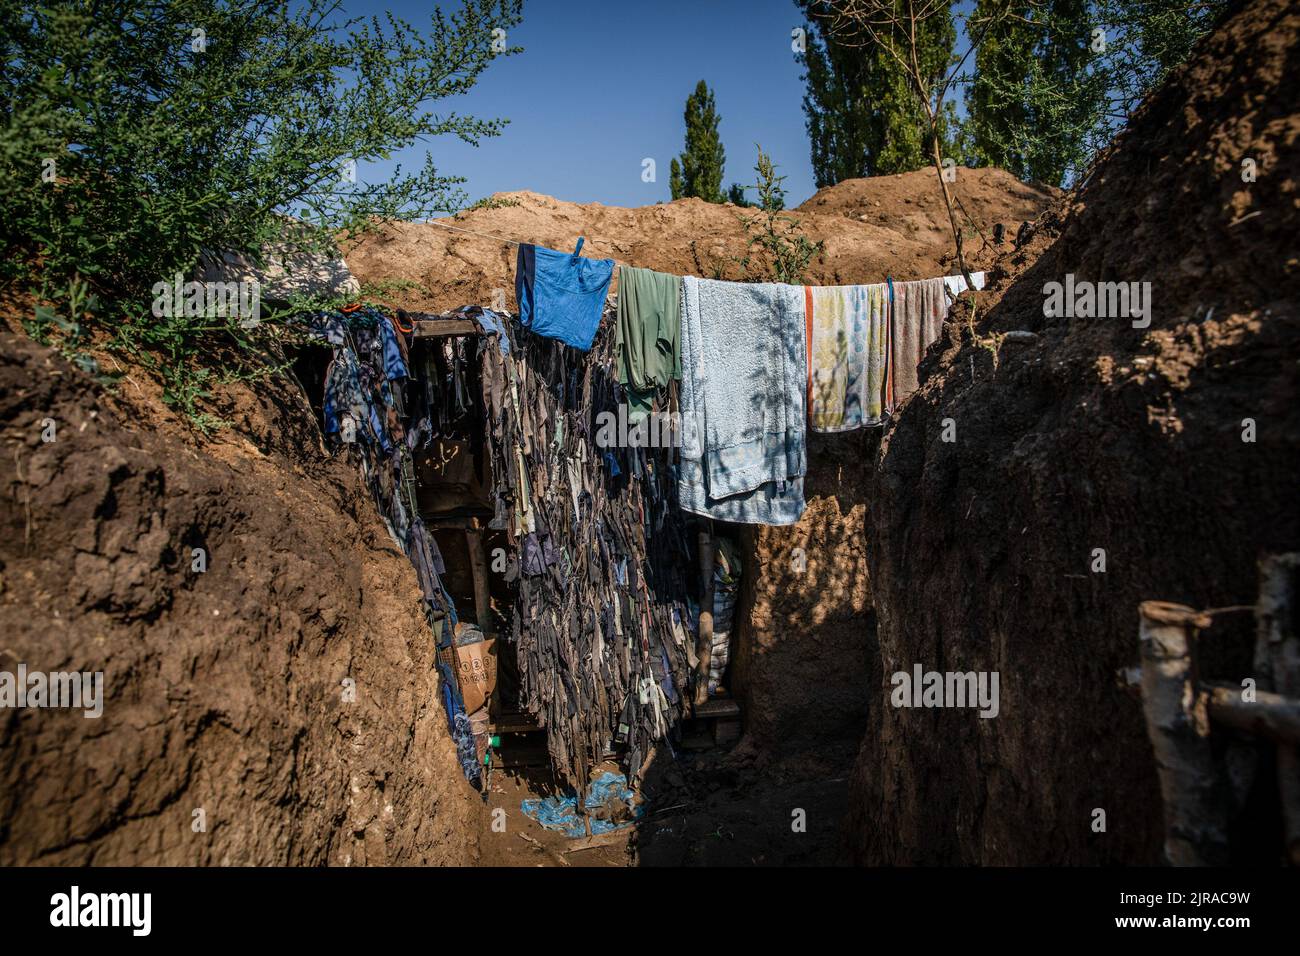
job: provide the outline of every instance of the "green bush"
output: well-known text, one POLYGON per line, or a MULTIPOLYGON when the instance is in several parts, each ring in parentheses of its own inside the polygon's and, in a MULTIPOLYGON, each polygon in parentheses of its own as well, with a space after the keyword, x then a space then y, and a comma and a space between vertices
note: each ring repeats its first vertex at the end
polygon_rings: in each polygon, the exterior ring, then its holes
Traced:
POLYGON ((521 0, 469 0, 450 14, 435 8, 423 30, 393 16, 344 20, 340 2, 272 0, 46 0, 33 7, 0 5, 0 280, 8 290, 32 294, 46 307, 27 321, 31 333, 75 348, 97 327, 113 332, 116 346, 143 349, 189 367, 214 334, 230 342, 231 321, 197 322, 149 316, 152 284, 193 270, 203 249, 243 251, 256 261, 271 242, 288 252, 333 252, 340 237, 360 234, 385 221, 454 211, 466 201, 458 177, 440 175, 432 163, 381 183, 360 183, 350 170, 422 140, 448 134, 473 143, 499 133, 505 121, 434 111, 436 101, 468 92, 495 56, 519 51, 506 44, 507 31, 520 20, 521 0))

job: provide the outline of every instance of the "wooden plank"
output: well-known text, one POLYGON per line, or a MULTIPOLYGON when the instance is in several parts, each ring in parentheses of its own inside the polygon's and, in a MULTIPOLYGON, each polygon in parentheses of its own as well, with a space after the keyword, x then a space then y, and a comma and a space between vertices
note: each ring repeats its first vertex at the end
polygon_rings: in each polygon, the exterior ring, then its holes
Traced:
POLYGON ((435 513, 422 512, 421 516, 425 522, 427 528, 438 530, 450 530, 471 529, 479 526, 483 518, 491 519, 493 512, 485 509, 478 515, 458 515, 440 516, 435 513))
MULTIPOLYGON (((1204 682, 1201 686, 1208 694, 1208 713, 1214 722, 1268 738, 1287 746, 1279 746, 1279 754, 1300 744, 1300 701, 1267 691, 1256 690, 1254 701, 1243 700, 1241 686, 1216 682, 1204 682)), ((1285 782, 1281 776, 1278 782, 1285 782)))
POLYGON ((468 319, 433 318, 415 320, 414 338, 441 338, 468 335, 478 335, 478 329, 473 321, 468 319))
POLYGON ((539 732, 543 729, 535 720, 527 715, 504 715, 498 719, 490 721, 489 726, 491 732, 495 734, 520 733, 532 733, 539 732))
POLYGON ((625 844, 629 841, 635 828, 631 827, 623 827, 597 835, 593 835, 578 839, 560 852, 567 854, 579 852, 595 848, 625 844))
POLYGON ((488 564, 484 548, 484 533, 477 527, 465 529, 473 586, 477 623, 485 635, 494 633, 494 623, 491 608, 488 574, 488 564))
POLYGON ((727 698, 713 698, 695 707, 694 716, 699 717, 738 717, 741 712, 739 705, 735 700, 727 698))

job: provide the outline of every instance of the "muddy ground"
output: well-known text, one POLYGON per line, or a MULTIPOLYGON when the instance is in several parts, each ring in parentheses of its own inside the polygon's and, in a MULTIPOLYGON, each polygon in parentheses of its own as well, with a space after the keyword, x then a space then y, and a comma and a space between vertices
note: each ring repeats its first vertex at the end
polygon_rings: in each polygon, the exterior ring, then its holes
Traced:
POLYGON ((545 829, 520 811, 521 801, 548 792, 553 785, 542 747, 538 742, 519 739, 507 742, 504 752, 510 761, 529 760, 533 765, 494 773, 487 803, 489 820, 480 838, 483 866, 768 866, 843 865, 849 862, 843 834, 848 798, 848 775, 856 745, 845 738, 818 748, 819 762, 789 763, 759 769, 758 756, 747 746, 726 750, 679 753, 676 760, 661 753, 649 765, 641 792, 645 802, 644 817, 620 830, 588 840, 545 829), (503 813, 496 829, 491 813, 499 808, 503 813))

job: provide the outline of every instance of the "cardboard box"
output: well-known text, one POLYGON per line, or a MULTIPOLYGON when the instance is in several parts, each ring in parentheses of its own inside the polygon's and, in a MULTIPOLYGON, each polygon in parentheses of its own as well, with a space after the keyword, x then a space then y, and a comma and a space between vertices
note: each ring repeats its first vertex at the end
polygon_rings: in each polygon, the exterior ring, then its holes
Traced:
POLYGON ((495 686, 497 666, 495 639, 487 639, 482 642, 456 647, 459 670, 458 677, 466 712, 472 714, 484 706, 490 699, 495 686))

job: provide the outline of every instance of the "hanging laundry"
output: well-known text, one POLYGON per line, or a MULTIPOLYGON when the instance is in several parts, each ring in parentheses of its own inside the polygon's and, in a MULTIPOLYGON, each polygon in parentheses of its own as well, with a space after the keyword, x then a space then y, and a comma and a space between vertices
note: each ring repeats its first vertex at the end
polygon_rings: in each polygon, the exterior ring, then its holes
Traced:
POLYGON ((613 259, 594 260, 580 257, 584 239, 580 237, 574 252, 569 254, 526 243, 519 246, 516 269, 516 288, 520 322, 537 334, 557 339, 582 351, 589 350, 600 322, 614 267, 613 259))
POLYGON ((656 395, 673 381, 681 379, 680 326, 681 277, 639 268, 619 267, 616 333, 616 349, 619 381, 627 392, 628 421, 639 421, 651 413, 656 395))
POLYGON ((713 621, 713 633, 709 666, 708 691, 711 696, 717 693, 729 662, 731 640, 743 571, 738 549, 733 541, 723 536, 716 536, 715 542, 713 621))
POLYGON ((803 479, 806 468, 807 347, 804 287, 774 283, 748 284, 687 277, 683 279, 681 417, 682 445, 678 493, 683 510, 733 522, 781 525, 795 523, 804 510, 803 479))
POLYGON ((492 348, 480 351, 486 446, 495 479, 496 513, 492 526, 506 532, 517 593, 510 637, 518 664, 520 703, 545 728, 550 759, 558 774, 575 787, 613 749, 633 777, 680 718, 691 675, 684 629, 673 624, 685 619, 690 559, 684 514, 672 503, 671 449, 597 446, 595 421, 602 412, 615 410, 624 399, 617 377, 613 332, 605 326, 586 355, 521 329, 507 356, 492 348))
POLYGON ((452 315, 463 315, 474 320, 485 334, 494 336, 503 355, 509 355, 510 341, 506 329, 507 317, 492 310, 476 306, 469 306, 455 311, 452 315))
POLYGON ((887 352, 888 288, 883 284, 825 287, 806 287, 806 307, 810 332, 810 426, 821 432, 840 432, 880 423, 882 414, 887 352))
POLYGON ((939 337, 948 309, 945 278, 938 278, 893 283, 893 301, 890 314, 890 352, 886 391, 886 408, 890 413, 919 387, 917 368, 927 348, 939 337))

